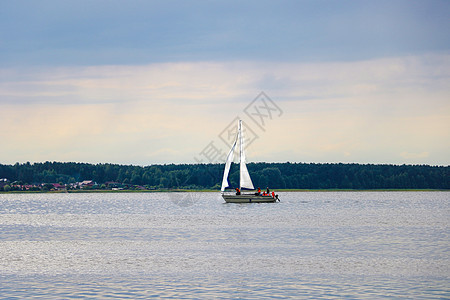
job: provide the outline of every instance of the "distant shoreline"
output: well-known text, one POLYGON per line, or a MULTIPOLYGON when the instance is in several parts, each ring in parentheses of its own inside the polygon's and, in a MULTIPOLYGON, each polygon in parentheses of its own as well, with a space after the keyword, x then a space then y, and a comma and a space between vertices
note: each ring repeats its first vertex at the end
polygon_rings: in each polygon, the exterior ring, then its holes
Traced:
MULTIPOLYGON (((25 190, 65 190, 83 189, 104 190, 113 189, 155 191, 180 190, 185 191, 212 190, 219 191, 223 180, 223 165, 217 164, 152 165, 147 167, 106 164, 68 163, 47 162, 43 163, 6 165, 0 165, 0 190, 10 191, 25 190)), ((404 165, 337 164, 293 163, 249 163, 248 167, 254 187, 278 187, 288 190, 296 191, 315 190, 370 190, 374 189, 383 190, 429 190, 450 189, 450 166, 404 165)), ((229 177, 229 186, 239 186, 238 179, 240 175, 238 166, 231 167, 229 177)))
MULTIPOLYGON (((175 193, 180 192, 184 193, 195 192, 215 192, 219 193, 221 191, 215 190, 203 189, 199 190, 169 189, 163 189, 159 190, 72 190, 64 191, 66 190, 54 191, 9 191, 7 192, 1 191, 0 194, 67 194, 90 193, 175 193)), ((274 192, 446 192, 450 191, 449 189, 363 189, 359 190, 357 189, 275 189, 274 192)))

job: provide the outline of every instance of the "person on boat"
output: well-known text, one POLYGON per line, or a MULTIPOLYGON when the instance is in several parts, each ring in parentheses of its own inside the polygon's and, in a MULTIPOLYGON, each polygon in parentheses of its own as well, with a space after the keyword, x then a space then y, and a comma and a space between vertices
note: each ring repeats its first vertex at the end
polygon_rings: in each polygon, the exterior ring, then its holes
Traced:
POLYGON ((266 192, 268 194, 270 194, 270 191, 268 186, 266 192))
POLYGON ((236 195, 240 195, 241 193, 240 189, 238 188, 234 189, 236 190, 236 195))
POLYGON ((261 195, 261 190, 258 186, 257 193, 258 196, 261 195))
POLYGON ((273 190, 272 192, 272 196, 275 200, 275 194, 273 190))

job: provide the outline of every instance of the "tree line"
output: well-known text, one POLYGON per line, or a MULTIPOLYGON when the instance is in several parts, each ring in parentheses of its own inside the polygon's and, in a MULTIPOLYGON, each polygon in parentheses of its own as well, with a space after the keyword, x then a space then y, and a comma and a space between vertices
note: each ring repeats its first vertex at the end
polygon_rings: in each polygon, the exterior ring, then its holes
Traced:
MULTIPOLYGON (((247 165, 255 187, 281 189, 450 189, 449 166, 409 165, 361 164, 325 163, 268 163, 260 162, 247 165)), ((0 178, 6 178, 11 182, 20 182, 24 184, 58 183, 67 184, 91 179, 99 184, 114 182, 131 185, 139 185, 154 189, 220 189, 223 173, 224 164, 173 164, 142 166, 110 164, 95 164, 68 162, 58 162, 28 163, 8 165, 0 164, 0 178)), ((238 187, 239 173, 238 165, 233 164, 229 178, 232 187, 238 187)))

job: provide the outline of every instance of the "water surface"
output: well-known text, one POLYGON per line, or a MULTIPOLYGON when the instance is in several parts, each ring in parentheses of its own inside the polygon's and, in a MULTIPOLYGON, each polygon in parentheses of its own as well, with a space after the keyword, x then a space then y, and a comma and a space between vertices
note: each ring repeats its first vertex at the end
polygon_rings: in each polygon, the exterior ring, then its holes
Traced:
POLYGON ((82 194, 0 194, 0 298, 75 298, 84 297, 147 298, 151 297, 184 298, 239 298, 248 299, 271 298, 404 298, 425 299, 450 297, 450 251, 449 226, 450 216, 450 192, 296 192, 280 193, 281 203, 249 204, 225 204, 218 193, 128 193, 82 194))

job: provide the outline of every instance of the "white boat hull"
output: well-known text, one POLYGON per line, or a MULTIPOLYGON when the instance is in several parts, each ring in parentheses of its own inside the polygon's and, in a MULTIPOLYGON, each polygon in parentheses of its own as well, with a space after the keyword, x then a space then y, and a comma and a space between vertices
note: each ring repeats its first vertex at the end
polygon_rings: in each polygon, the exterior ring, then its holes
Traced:
POLYGON ((224 200, 228 203, 272 203, 277 201, 277 198, 273 198, 272 196, 257 196, 253 194, 230 195, 227 195, 223 194, 222 196, 224 200))

